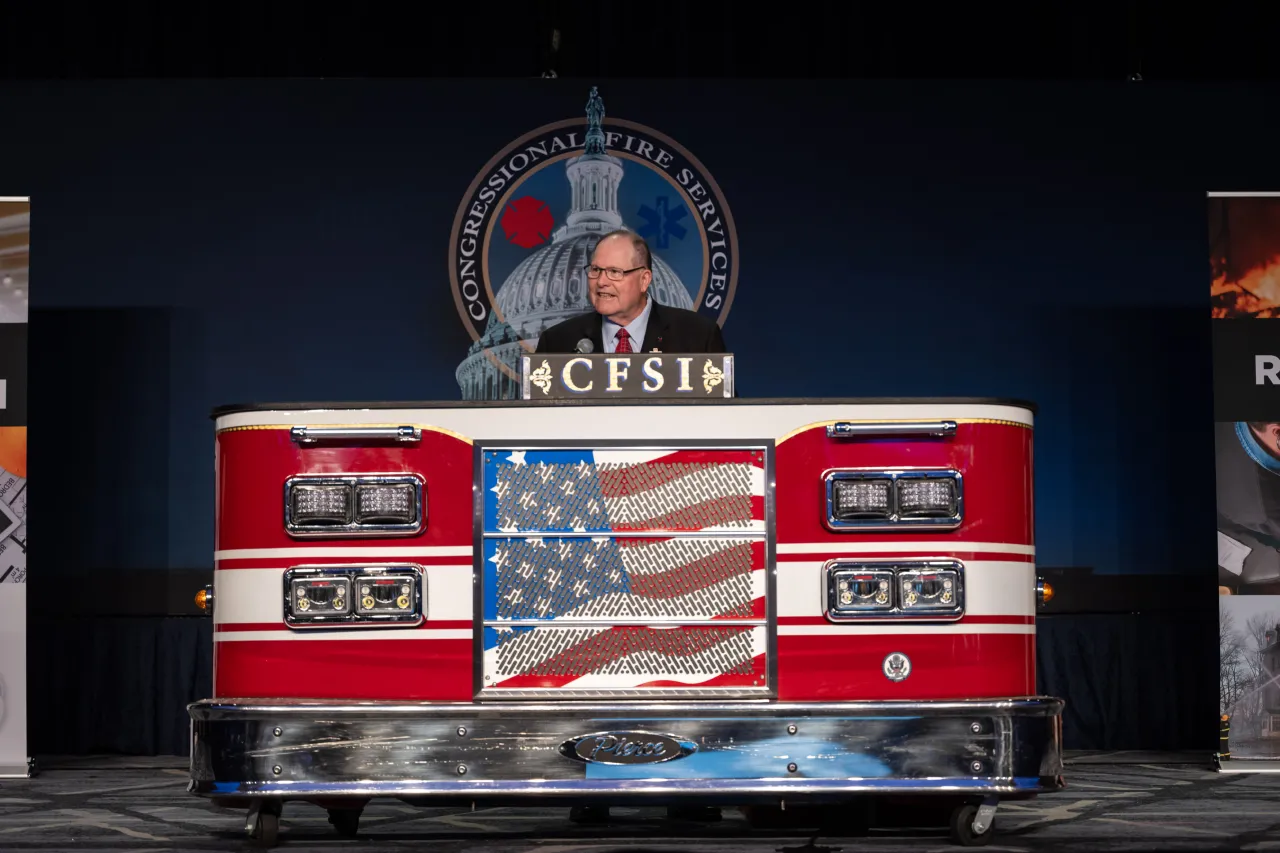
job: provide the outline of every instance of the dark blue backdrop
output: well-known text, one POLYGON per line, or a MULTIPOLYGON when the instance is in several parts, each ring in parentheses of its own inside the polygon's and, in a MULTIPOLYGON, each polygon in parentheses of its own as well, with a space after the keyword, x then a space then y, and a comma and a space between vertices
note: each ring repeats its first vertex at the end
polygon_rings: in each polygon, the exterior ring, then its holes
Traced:
POLYGON ((208 567, 212 549, 212 405, 246 401, 460 399, 453 373, 469 343, 449 290, 448 237, 460 198, 486 160, 513 139, 546 122, 581 116, 588 86, 598 83, 610 116, 641 122, 673 137, 704 162, 732 206, 741 252, 737 295, 724 328, 747 396, 1009 396, 1037 401, 1037 535, 1041 565, 1093 566, 1100 573, 1213 572, 1213 473, 1205 190, 1277 188, 1267 91, 1141 85, 613 81, 329 82, 8 84, 0 92, 0 193, 32 196, 31 469, 45 507, 56 501, 43 471, 79 470, 85 511, 72 537, 39 511, 37 558, 51 570, 208 567))

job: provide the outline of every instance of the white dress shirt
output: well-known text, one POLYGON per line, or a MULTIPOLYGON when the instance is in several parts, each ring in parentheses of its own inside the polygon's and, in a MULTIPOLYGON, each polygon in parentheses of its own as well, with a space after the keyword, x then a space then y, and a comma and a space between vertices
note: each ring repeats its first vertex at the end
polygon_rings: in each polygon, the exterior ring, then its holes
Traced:
MULTIPOLYGON (((652 299, 646 295, 645 307, 640 314, 629 323, 625 327, 630 338, 632 352, 640 352, 644 339, 651 313, 652 299)), ((617 332, 624 327, 606 318, 602 318, 602 339, 605 353, 615 353, 617 349, 617 332)))

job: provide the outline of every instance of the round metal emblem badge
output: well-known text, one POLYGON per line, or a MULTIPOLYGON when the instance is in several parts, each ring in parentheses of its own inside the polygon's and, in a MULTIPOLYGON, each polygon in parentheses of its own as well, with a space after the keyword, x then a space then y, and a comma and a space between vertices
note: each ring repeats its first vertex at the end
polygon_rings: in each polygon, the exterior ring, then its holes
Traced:
POLYGON ((911 671, 911 663, 908 657, 903 653, 895 652, 886 656, 882 665, 883 674, 891 681, 900 682, 907 678, 911 671))

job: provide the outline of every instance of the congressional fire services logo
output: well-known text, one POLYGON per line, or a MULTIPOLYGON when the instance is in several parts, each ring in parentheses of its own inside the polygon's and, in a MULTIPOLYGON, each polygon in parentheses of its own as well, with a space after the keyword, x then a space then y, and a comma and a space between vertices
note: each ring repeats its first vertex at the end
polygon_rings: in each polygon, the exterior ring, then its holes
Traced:
POLYGON ((632 121, 606 117, 603 100, 594 86, 588 97, 585 117, 550 123, 519 137, 494 156, 475 178, 457 210, 450 241, 450 281, 459 315, 474 341, 456 373, 464 400, 509 399, 518 396, 519 356, 534 350, 542 330, 590 309, 585 270, 600 235, 622 227, 644 235, 653 252, 651 293, 662 304, 694 310, 723 325, 735 295, 738 271, 738 242, 731 212, 714 179, 698 159, 669 136, 632 121))

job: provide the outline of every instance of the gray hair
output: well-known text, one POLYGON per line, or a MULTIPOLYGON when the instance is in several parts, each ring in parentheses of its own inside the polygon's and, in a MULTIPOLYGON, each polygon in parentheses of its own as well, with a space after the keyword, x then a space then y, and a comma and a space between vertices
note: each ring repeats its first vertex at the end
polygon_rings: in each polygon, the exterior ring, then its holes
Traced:
POLYGON ((617 229, 602 236, 599 242, 615 237, 624 237, 630 240, 633 248, 634 266, 651 269, 652 254, 646 240, 637 233, 628 229, 617 229))

